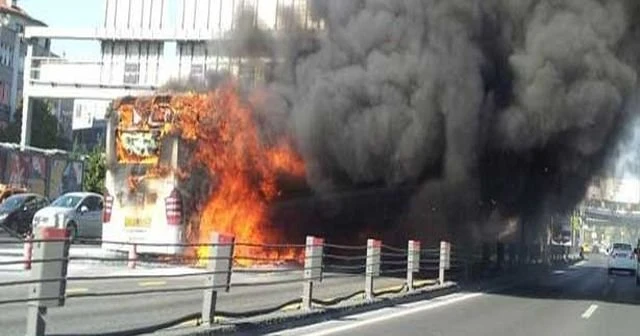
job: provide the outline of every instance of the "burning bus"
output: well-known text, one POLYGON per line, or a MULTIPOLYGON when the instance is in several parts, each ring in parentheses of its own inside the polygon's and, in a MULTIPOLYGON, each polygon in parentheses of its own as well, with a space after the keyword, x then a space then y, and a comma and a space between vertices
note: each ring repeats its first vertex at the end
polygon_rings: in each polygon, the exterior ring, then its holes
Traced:
POLYGON ((262 141, 251 110, 233 87, 226 87, 204 94, 159 95, 146 97, 127 97, 114 101, 108 120, 106 143, 105 209, 103 215, 103 249, 126 251, 129 247, 121 242, 142 244, 137 248, 140 253, 176 255, 186 253, 185 249, 174 244, 189 242, 207 242, 212 231, 233 234, 241 242, 274 243, 282 240, 282 234, 271 229, 268 217, 268 203, 278 196, 277 176, 283 172, 304 178, 304 163, 285 141, 269 146, 262 141))
MULTIPOLYGON (((114 101, 112 110, 109 115, 107 126, 106 148, 105 205, 103 216, 103 248, 115 250, 127 250, 127 246, 107 242, 163 243, 183 243, 186 232, 182 208, 183 198, 180 192, 180 186, 176 175, 188 154, 187 148, 181 148, 180 138, 167 132, 173 117, 173 108, 169 105, 171 97, 156 97, 128 97, 114 101)), ((178 246, 145 246, 138 247, 141 252, 165 254, 174 254, 183 252, 178 246)))

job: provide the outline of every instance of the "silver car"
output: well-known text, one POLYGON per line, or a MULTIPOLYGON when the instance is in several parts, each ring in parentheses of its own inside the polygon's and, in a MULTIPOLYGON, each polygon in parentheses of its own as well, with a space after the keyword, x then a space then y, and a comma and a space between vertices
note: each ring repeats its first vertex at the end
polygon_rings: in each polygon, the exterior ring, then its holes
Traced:
POLYGON ((104 202, 103 196, 99 194, 87 192, 73 192, 62 195, 48 206, 38 211, 35 215, 33 221, 33 230, 41 226, 62 227, 66 228, 72 241, 79 237, 96 237, 100 238, 102 235, 102 213, 104 202))

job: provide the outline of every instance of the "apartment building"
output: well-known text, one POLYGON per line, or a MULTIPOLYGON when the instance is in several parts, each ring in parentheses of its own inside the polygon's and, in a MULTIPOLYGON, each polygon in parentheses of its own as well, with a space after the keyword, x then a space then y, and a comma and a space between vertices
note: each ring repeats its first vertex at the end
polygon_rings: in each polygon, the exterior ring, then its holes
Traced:
MULTIPOLYGON (((43 22, 34 18, 18 6, 17 0, 0 0, 0 127, 5 126, 11 120, 13 120, 23 89, 23 74, 26 51, 26 45, 23 35, 26 27, 31 26, 35 26, 42 27, 47 26, 43 22)), ((33 44, 34 46, 34 55, 51 56, 49 52, 50 42, 48 39, 36 39, 33 44)))

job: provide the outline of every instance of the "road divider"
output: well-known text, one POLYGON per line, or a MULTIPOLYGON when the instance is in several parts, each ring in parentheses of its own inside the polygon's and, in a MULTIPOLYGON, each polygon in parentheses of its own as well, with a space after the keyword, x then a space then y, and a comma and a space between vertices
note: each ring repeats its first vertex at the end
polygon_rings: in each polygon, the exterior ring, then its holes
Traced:
MULTIPOLYGON (((198 261, 204 260, 205 269, 167 274, 127 274, 84 276, 69 276, 67 272, 69 264, 79 260, 105 260, 122 262, 134 269, 141 258, 137 251, 137 244, 126 242, 117 243, 132 246, 126 256, 70 256, 70 243, 66 231, 59 229, 42 228, 31 241, 34 247, 33 257, 28 260, 33 266, 31 278, 23 281, 0 282, 0 286, 29 285, 29 296, 21 299, 0 300, 0 305, 27 303, 29 308, 27 336, 42 336, 46 330, 47 308, 62 309, 69 301, 81 299, 88 300, 99 300, 104 297, 159 295, 192 291, 200 291, 204 294, 201 307, 194 307, 194 312, 164 323, 138 330, 126 331, 127 336, 188 324, 207 326, 216 325, 220 319, 243 319, 280 312, 313 311, 354 301, 370 302, 391 295, 410 294, 431 286, 445 284, 445 274, 452 274, 459 261, 448 242, 443 242, 438 246, 423 248, 419 241, 411 240, 403 247, 390 246, 379 240, 369 239, 366 245, 341 245, 325 242, 323 238, 308 236, 305 244, 291 244, 269 245, 250 242, 236 242, 235 237, 214 233, 209 243, 188 245, 195 248, 206 250, 209 254, 197 256, 198 261), (300 295, 273 307, 237 312, 230 312, 219 306, 218 296, 242 287, 264 288, 268 292, 270 286, 300 283, 300 295), (362 290, 327 299, 318 298, 314 288, 320 288, 327 279, 351 279, 362 282, 362 290), (285 267, 277 266, 279 259, 264 255, 279 255, 282 250, 295 254, 299 252, 304 256, 304 264, 285 267), (139 288, 124 290, 120 287, 99 285, 105 281, 134 281, 139 288), (403 284, 382 288, 376 288, 376 282, 381 276, 398 278, 403 284), (273 267, 257 268, 238 267, 238 261, 262 263, 274 262, 273 267), (197 284, 172 283, 170 279, 200 278, 197 284), (250 249, 255 249, 261 253, 252 254, 250 249), (272 254, 262 252, 266 250, 275 250, 272 254), (259 276, 269 274, 267 279, 259 276)), ((22 264, 24 260, 17 258, 14 264, 22 264)), ((8 266, 14 261, 1 261, 8 266)))

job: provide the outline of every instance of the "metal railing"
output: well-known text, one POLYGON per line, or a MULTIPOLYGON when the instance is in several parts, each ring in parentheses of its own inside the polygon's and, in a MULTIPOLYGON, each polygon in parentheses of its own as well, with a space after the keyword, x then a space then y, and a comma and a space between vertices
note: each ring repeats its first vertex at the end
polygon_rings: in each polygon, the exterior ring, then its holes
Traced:
MULTIPOLYGON (((44 335, 47 308, 64 307, 69 300, 91 299, 199 291, 203 292, 202 309, 186 316, 181 316, 172 321, 145 328, 144 332, 172 327, 187 321, 195 321, 197 325, 212 325, 216 317, 231 318, 245 318, 277 312, 285 307, 307 310, 336 305, 357 298, 369 301, 381 296, 411 292, 430 285, 444 284, 446 275, 457 267, 454 250, 444 241, 440 246, 421 249, 419 243, 411 242, 406 247, 390 246, 371 239, 361 246, 329 244, 316 237, 308 237, 305 244, 257 244, 249 242, 235 242, 234 238, 214 234, 209 244, 178 244, 185 247, 208 249, 208 255, 181 256, 183 261, 206 264, 204 268, 173 274, 67 275, 69 263, 85 260, 116 261, 132 264, 139 261, 139 256, 134 254, 137 244, 126 242, 111 242, 92 240, 93 243, 115 243, 132 246, 130 255, 111 257, 90 257, 69 255, 70 243, 64 236, 64 229, 42 228, 35 238, 26 240, 24 245, 29 247, 29 258, 0 261, 0 266, 23 266, 31 269, 30 279, 6 281, 0 281, 0 287, 29 286, 28 297, 0 299, 0 306, 23 303, 28 303, 27 335, 44 335), (301 296, 273 307, 241 312, 233 312, 221 310, 216 298, 220 293, 231 292, 238 288, 297 284, 301 284, 301 296), (103 290, 95 292, 67 292, 67 285, 81 282, 117 281, 121 280, 195 278, 204 278, 201 284, 130 290, 103 290), (338 298, 324 299, 314 297, 313 286, 320 286, 326 279, 351 279, 365 279, 360 290, 338 298), (278 258, 267 257, 270 251, 282 250, 303 257, 304 264, 288 268, 271 266, 278 258), (395 288, 376 292, 374 284, 382 276, 400 279, 401 284, 395 288), (235 279, 233 274, 256 275, 264 274, 277 275, 270 278, 257 277, 242 281, 235 279), (263 264, 266 268, 250 268, 239 266, 247 261, 263 264), (250 253, 253 248, 261 253, 250 253)), ((0 245, 17 243, 13 240, 0 240, 0 245)), ((127 331, 129 336, 136 331, 127 331)))

